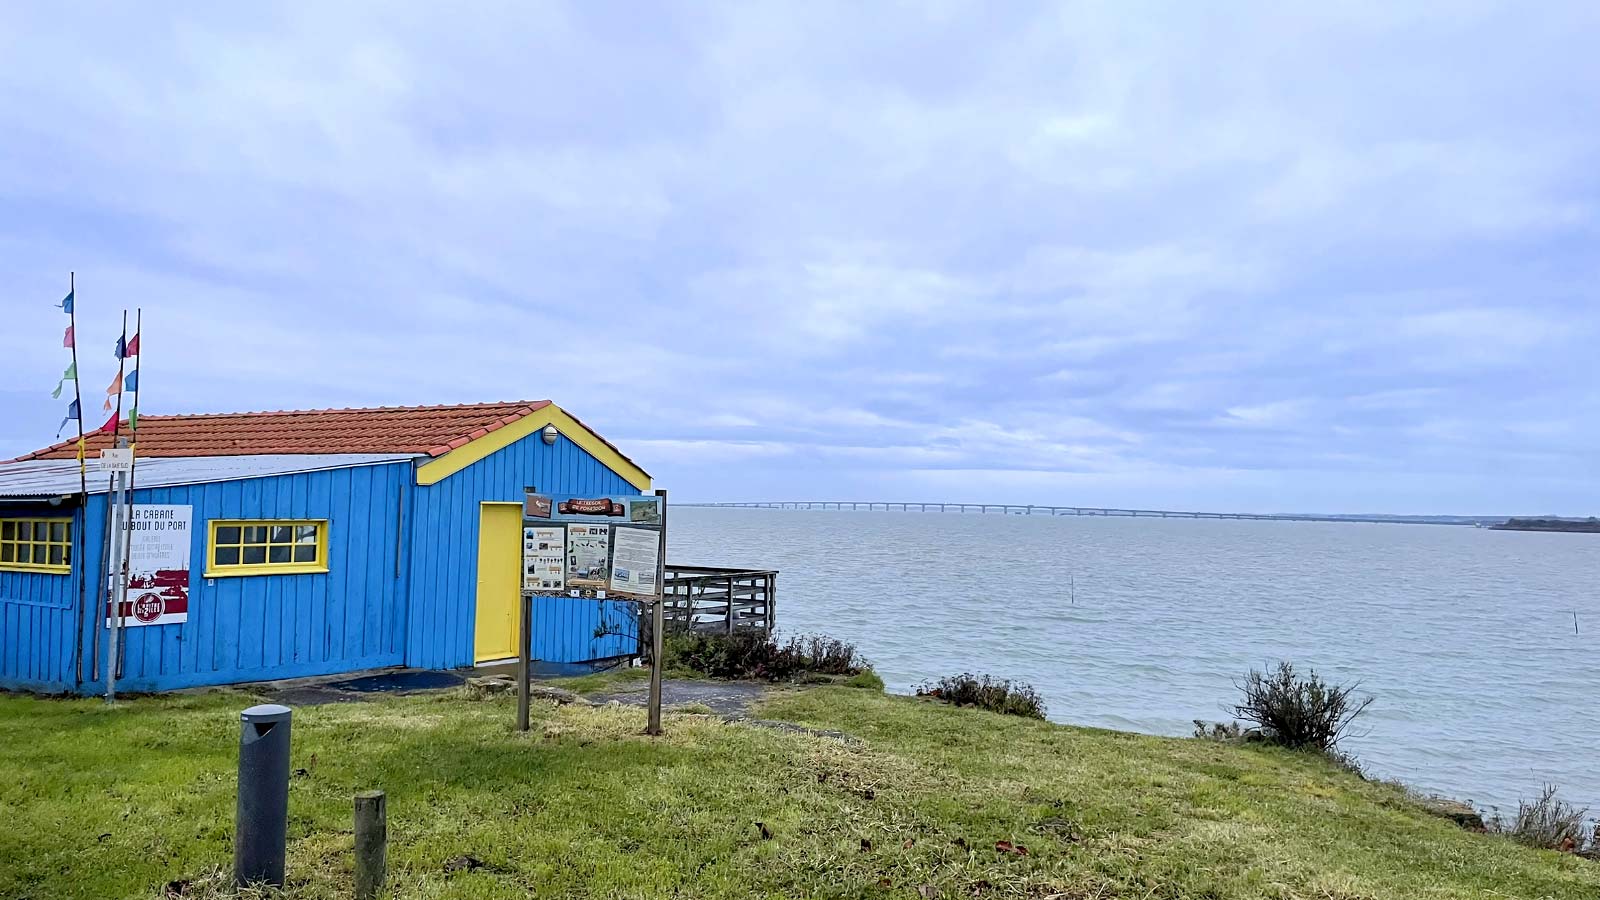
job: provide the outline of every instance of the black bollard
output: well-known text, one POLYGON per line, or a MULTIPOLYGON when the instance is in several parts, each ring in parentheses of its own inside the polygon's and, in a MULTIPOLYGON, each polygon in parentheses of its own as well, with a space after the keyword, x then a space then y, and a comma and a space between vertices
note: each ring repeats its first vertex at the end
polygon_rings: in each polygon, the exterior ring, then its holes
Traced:
POLYGON ((290 730, 292 711, 286 706, 268 704, 252 707, 242 712, 234 850, 234 883, 239 886, 263 883, 277 887, 284 885, 288 796, 290 765, 290 730))
POLYGON ((387 833, 386 828, 386 795, 381 789, 356 793, 354 803, 355 900, 375 900, 383 890, 385 878, 387 833))

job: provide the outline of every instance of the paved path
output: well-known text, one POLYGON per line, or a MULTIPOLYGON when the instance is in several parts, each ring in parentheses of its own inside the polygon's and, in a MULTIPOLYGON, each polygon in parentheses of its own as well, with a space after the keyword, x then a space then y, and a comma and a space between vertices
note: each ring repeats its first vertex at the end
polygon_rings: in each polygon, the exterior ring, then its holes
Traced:
MULTIPOLYGON (((663 680, 662 691, 663 707, 699 704, 726 718, 742 718, 747 714, 751 705, 759 701, 769 688, 764 684, 746 682, 728 682, 670 678, 663 680)), ((588 696, 593 703, 603 704, 614 700, 627 705, 644 706, 648 701, 648 682, 640 681, 588 696)))
MULTIPOLYGON (((366 701, 385 694, 405 695, 453 690, 464 684, 472 672, 436 671, 400 669, 355 676, 329 676, 264 683, 247 686, 271 701, 295 707, 366 701)), ((853 736, 837 731, 812 729, 792 723, 753 719, 749 711, 774 687, 760 683, 667 678, 663 682, 663 707, 668 708, 690 705, 704 706, 725 720, 765 728, 857 742, 853 736)), ((623 682, 610 689, 583 697, 588 703, 601 704, 613 702, 642 707, 648 703, 648 681, 623 682)), ((536 680, 533 684, 559 688, 559 683, 536 680)))

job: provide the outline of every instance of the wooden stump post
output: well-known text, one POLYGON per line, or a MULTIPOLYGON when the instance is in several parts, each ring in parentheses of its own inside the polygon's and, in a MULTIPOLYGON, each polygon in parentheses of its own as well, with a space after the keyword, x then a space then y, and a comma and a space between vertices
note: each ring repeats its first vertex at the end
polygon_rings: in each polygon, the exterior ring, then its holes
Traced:
POLYGON ((358 900, 375 900, 383 890, 386 874, 386 796, 384 790, 357 792, 354 800, 355 896, 358 900))
POLYGON ((529 700, 531 676, 531 638, 532 596, 519 596, 518 633, 517 692, 518 696, 517 709, 517 730, 522 733, 530 730, 530 704, 529 700))

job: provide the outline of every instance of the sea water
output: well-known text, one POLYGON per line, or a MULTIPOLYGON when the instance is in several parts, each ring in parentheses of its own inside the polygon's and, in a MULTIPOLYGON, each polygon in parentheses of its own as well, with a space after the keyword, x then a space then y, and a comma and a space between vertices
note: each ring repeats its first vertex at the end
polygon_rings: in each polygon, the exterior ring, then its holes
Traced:
POLYGON ((820 632, 856 643, 893 691, 908 692, 924 680, 965 671, 1028 681, 1044 695, 1054 721, 1169 735, 1191 734, 1194 719, 1227 720, 1243 673, 1286 660, 1377 697, 1346 744, 1372 774, 1509 813, 1549 782, 1568 800, 1600 813, 1600 598, 1600 535, 1510 532, 1447 526, 899 512, 765 510, 677 507, 670 516, 669 541, 673 563, 780 569, 777 617, 782 633, 820 632))

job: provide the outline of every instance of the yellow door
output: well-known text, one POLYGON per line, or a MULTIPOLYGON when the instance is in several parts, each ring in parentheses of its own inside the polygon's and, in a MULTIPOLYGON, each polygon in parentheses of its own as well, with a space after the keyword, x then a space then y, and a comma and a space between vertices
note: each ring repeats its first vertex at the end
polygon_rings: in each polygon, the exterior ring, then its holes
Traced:
POLYGON ((475 662, 515 658, 520 578, 520 539, 522 519, 521 505, 514 503, 482 503, 480 509, 475 644, 475 662))

